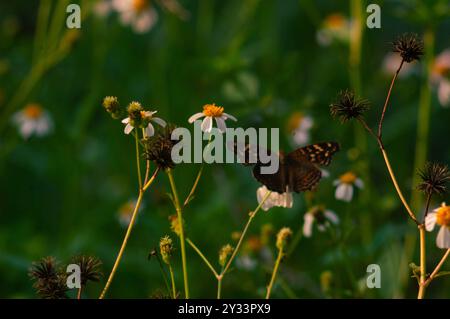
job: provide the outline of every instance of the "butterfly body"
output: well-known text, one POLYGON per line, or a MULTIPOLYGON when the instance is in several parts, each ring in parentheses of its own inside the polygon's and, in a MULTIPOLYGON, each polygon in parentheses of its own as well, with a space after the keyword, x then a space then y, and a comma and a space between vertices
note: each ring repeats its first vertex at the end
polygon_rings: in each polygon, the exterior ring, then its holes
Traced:
POLYGON ((340 149, 339 144, 335 142, 325 142, 310 145, 303 147, 286 154, 280 150, 278 155, 279 161, 279 168, 274 174, 262 174, 261 168, 270 164, 264 164, 258 161, 253 168, 253 174, 256 179, 263 184, 270 190, 280 193, 291 192, 302 192, 314 189, 319 182, 322 176, 322 172, 319 166, 329 166, 332 156, 340 149))

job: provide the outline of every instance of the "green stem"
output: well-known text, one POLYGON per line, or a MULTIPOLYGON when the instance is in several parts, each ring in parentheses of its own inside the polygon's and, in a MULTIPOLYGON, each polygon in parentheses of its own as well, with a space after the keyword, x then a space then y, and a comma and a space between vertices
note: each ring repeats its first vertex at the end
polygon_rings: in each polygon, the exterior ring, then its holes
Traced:
POLYGON ((173 299, 176 299, 176 289, 174 277, 174 273, 171 265, 170 264, 168 265, 170 274, 171 280, 172 289, 173 299))
POLYGON ((202 259, 214 275, 217 279, 219 276, 219 275, 212 265, 209 261, 195 244, 188 238, 186 238, 186 242, 193 248, 202 259))
POLYGON ((222 283, 222 278, 224 277, 220 277, 220 279, 218 279, 217 290, 217 299, 221 299, 222 283))
POLYGON ((278 270, 280 264, 284 253, 282 247, 278 252, 278 256, 274 266, 270 282, 267 288, 266 299, 269 299, 270 297, 271 291, 273 287, 273 285, 275 281, 278 270))
POLYGON ((425 228, 424 224, 419 226, 420 238, 420 273, 419 290, 417 299, 423 299, 425 295, 426 285, 425 287, 426 275, 426 249, 425 232, 425 228))
POLYGON ((135 138, 135 145, 136 157, 137 173, 138 177, 139 189, 140 191, 142 188, 142 181, 140 165, 140 158, 139 143, 139 139, 138 132, 136 129, 134 134, 135 138))
POLYGON ((175 207, 177 214, 178 221, 180 226, 180 242, 182 259, 183 277, 184 282, 185 298, 189 300, 189 288, 187 272, 186 251, 185 246, 184 225, 182 214, 182 208, 180 204, 178 194, 171 169, 168 169, 167 172, 169 179, 172 191, 174 202, 175 207))

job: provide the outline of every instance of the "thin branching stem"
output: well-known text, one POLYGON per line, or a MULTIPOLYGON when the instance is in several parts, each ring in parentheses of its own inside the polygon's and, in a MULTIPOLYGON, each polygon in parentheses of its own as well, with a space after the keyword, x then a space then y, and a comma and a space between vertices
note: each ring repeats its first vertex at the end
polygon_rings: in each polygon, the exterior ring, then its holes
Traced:
POLYGON ((269 299, 276 277, 279 267, 280 264, 284 254, 283 248, 281 248, 280 250, 279 248, 278 254, 273 270, 270 282, 267 288, 267 292, 265 298, 265 299, 269 299))
POLYGON ((188 238, 186 238, 186 242, 192 247, 201 258, 211 271, 217 279, 219 276, 219 275, 217 271, 214 268, 211 263, 205 256, 197 246, 188 238))
POLYGON ((438 274, 441 268, 450 254, 450 249, 447 249, 443 256, 431 274, 425 282, 424 285, 426 288, 431 282, 438 274))

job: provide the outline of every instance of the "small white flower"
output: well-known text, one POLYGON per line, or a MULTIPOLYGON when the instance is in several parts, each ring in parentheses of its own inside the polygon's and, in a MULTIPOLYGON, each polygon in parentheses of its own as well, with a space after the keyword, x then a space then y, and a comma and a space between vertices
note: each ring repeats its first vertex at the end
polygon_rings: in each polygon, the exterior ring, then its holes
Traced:
POLYGON ((444 79, 440 81, 438 87, 438 99, 440 103, 443 107, 450 107, 450 81, 446 79, 444 79))
POLYGON ((255 258, 253 258, 247 254, 246 254, 236 258, 236 266, 237 268, 245 270, 250 271, 254 270, 256 267, 258 262, 257 261, 255 258))
MULTIPOLYGON (((286 192, 282 194, 276 192, 272 192, 264 202, 261 207, 264 211, 268 211, 272 207, 277 207, 292 208, 293 202, 293 197, 291 192, 286 192)), ((258 203, 261 203, 264 198, 269 190, 268 190, 266 186, 262 186, 257 189, 257 197, 258 203)))
POLYGON ((108 16, 112 9, 112 5, 110 0, 100 0, 96 2, 93 7, 93 11, 95 14, 97 16, 101 18, 108 16))
POLYGON ((25 108, 18 112, 14 114, 12 120, 16 124, 18 128, 20 133, 24 139, 28 139, 33 134, 39 137, 47 135, 51 130, 53 126, 53 123, 50 116, 48 112, 42 108, 39 104, 29 103, 25 108))
POLYGON ((316 35, 317 40, 320 46, 328 46, 335 42, 347 42, 349 41, 352 24, 346 17, 339 13, 335 13, 326 17, 316 35))
POLYGON ((450 206, 448 206, 444 203, 442 203, 441 206, 435 209, 431 212, 427 214, 425 221, 425 226, 427 231, 433 231, 437 223, 440 227, 441 226, 436 239, 436 243, 437 247, 442 249, 446 249, 450 248, 450 206))
POLYGON ((300 146, 305 145, 309 142, 310 138, 310 131, 313 126, 314 122, 311 116, 304 115, 299 112, 296 112, 291 115, 288 125, 289 132, 293 134, 293 140, 296 145, 300 146))
POLYGON ((322 232, 326 230, 326 228, 332 224, 336 225, 339 224, 339 219, 337 215, 333 211, 324 209, 319 206, 315 206, 304 215, 303 235, 306 237, 311 237, 314 223, 316 223, 318 230, 322 232))
MULTIPOLYGON (((150 137, 154 135, 155 130, 151 122, 153 122, 163 127, 167 126, 166 125, 166 122, 160 118, 152 116, 158 111, 142 111, 141 114, 143 121, 148 122, 148 124, 146 128, 145 127, 146 136, 150 137)), ((126 124, 124 131, 125 134, 129 134, 134 128, 130 122, 130 117, 128 117, 122 120, 122 124, 126 124)))
POLYGON ((434 87, 437 88, 438 99, 440 103, 443 107, 450 107, 450 82, 448 77, 450 74, 450 49, 446 49, 436 57, 432 67, 431 78, 431 82, 434 87))
MULTIPOLYGON (((121 205, 118 211, 118 215, 119 223, 124 227, 128 227, 129 224, 131 220, 137 201, 136 199, 132 199, 128 201, 121 205)), ((142 204, 139 209, 139 212, 145 206, 142 204)))
POLYGON ((224 112, 224 108, 220 106, 216 106, 215 104, 207 104, 203 106, 203 112, 200 112, 193 115, 187 120, 191 124, 200 118, 205 117, 202 122, 201 126, 201 130, 207 133, 211 132, 213 125, 213 119, 215 119, 218 128, 220 132, 224 133, 226 130, 226 126, 225 122, 228 118, 234 121, 238 121, 235 117, 229 114, 224 112))
POLYGON ((354 186, 358 188, 362 189, 364 185, 362 180, 355 175, 355 174, 351 172, 347 172, 339 177, 339 179, 335 180, 333 184, 336 186, 335 197, 336 199, 341 200, 346 202, 350 202, 353 198, 354 186))
POLYGON ((150 30, 154 26, 158 19, 158 15, 155 9, 150 4, 148 0, 113 0, 112 3, 113 8, 119 13, 120 17, 120 21, 125 25, 131 25, 134 31, 138 33, 144 33, 150 30))

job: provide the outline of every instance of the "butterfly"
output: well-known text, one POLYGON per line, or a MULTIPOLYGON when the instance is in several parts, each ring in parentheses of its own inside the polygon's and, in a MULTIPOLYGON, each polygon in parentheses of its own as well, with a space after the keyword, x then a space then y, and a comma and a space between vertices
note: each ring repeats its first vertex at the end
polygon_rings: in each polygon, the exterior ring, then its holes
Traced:
POLYGON ((265 166, 269 166, 271 163, 263 164, 257 155, 252 154, 252 149, 248 143, 243 149, 244 155, 244 165, 252 165, 249 160, 253 155, 256 159, 253 169, 253 174, 256 179, 270 190, 279 193, 291 192, 293 191, 298 193, 311 190, 317 186, 322 176, 322 172, 318 166, 328 166, 331 162, 332 156, 341 149, 337 142, 323 142, 309 145, 299 148, 291 152, 286 154, 282 151, 278 154, 279 162, 278 170, 272 174, 263 174, 260 169, 265 166))

